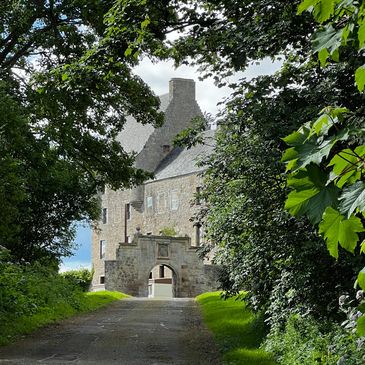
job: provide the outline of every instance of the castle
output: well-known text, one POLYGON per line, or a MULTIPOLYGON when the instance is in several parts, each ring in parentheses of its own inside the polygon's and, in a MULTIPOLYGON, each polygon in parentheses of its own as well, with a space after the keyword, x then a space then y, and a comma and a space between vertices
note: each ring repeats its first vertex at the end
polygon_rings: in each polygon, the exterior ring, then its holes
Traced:
MULTIPOLYGON (((203 263, 197 256, 196 247, 200 245, 204 229, 199 222, 192 222, 191 218, 197 208, 192 202, 201 186, 201 178, 198 174, 203 170, 195 163, 201 158, 209 154, 213 148, 206 144, 199 145, 190 149, 173 148, 173 139, 181 131, 189 126, 192 118, 203 115, 195 98, 195 81, 188 79, 173 78, 169 84, 169 93, 160 97, 161 109, 165 115, 165 124, 161 127, 156 129, 150 125, 143 125, 128 117, 124 130, 118 137, 126 151, 136 153, 135 167, 154 173, 154 178, 133 189, 113 191, 107 187, 101 195, 102 213, 98 228, 93 230, 92 245, 92 261, 94 272, 92 284, 93 290, 119 290, 131 295, 142 296, 194 296, 204 291, 216 289, 216 271, 213 265, 203 263)), ((213 140, 214 130, 205 131, 205 138, 213 140)))

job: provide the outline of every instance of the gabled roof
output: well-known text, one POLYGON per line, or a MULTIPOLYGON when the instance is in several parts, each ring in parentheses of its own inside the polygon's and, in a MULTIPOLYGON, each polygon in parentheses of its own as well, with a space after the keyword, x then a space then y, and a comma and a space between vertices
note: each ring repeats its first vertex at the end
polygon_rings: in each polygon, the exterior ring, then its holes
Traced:
MULTIPOLYGON (((128 116, 125 123, 124 128, 117 138, 122 145, 125 151, 129 153, 134 152, 138 153, 142 150, 146 143, 148 139, 155 129, 151 124, 144 124, 138 123, 132 116, 128 116)), ((165 112, 168 106, 169 102, 169 94, 165 94, 159 97, 160 101, 160 111, 165 112)))
MULTIPOLYGON (((155 181, 193 173, 197 173, 204 170, 204 167, 197 166, 197 162, 210 155, 214 147, 214 138, 215 130, 209 130, 204 133, 204 144, 199 144, 189 149, 178 147, 173 149, 160 163, 155 171, 155 181)), ((149 181, 153 183, 153 180, 149 181)))

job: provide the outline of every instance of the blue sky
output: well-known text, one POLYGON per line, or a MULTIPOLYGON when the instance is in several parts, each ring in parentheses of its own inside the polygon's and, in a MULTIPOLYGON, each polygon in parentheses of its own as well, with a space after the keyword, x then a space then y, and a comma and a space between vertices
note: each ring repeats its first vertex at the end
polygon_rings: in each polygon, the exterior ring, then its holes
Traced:
POLYGON ((71 269, 87 268, 91 269, 91 228, 87 225, 80 223, 77 226, 77 232, 75 242, 78 248, 77 249, 74 256, 63 259, 63 263, 60 268, 60 271, 73 270, 71 269))
MULTIPOLYGON (((183 66, 175 69, 172 61, 160 62, 156 64, 144 58, 134 70, 151 88, 157 95, 168 93, 170 79, 175 77, 190 78, 196 80, 196 98, 203 112, 207 112, 215 115, 218 111, 217 103, 226 97, 230 94, 230 89, 227 87, 218 88, 214 83, 214 79, 210 78, 203 81, 198 80, 200 73, 195 67, 183 66)), ((60 269, 62 271, 86 267, 91 269, 91 228, 80 223, 77 228, 77 235, 75 241, 78 246, 74 256, 64 259, 60 269)), ((273 62, 269 59, 265 59, 259 63, 255 63, 244 72, 235 75, 228 81, 233 82, 243 77, 250 79, 259 75, 266 74, 272 74, 280 68, 282 62, 273 62)))

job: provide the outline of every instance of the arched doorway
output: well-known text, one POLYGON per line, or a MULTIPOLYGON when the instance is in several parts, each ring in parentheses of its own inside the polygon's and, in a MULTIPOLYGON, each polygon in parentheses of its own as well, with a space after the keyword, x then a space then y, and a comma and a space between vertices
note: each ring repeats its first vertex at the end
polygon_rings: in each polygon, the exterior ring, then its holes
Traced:
POLYGON ((174 298, 176 295, 176 274, 172 267, 168 265, 164 264, 159 264, 154 266, 151 270, 149 274, 148 283, 148 298, 174 298))

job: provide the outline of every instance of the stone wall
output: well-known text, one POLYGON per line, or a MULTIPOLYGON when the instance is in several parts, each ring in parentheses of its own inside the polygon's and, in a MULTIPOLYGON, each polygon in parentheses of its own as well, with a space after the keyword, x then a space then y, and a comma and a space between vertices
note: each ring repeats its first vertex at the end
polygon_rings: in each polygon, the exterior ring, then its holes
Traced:
POLYGON ((190 238, 176 238, 160 236, 140 236, 135 238, 134 242, 129 244, 123 243, 118 247, 116 260, 105 260, 105 288, 108 290, 117 290, 133 296, 148 297, 148 286, 149 274, 155 265, 167 265, 173 272, 175 297, 194 297, 206 291, 217 290, 218 286, 218 268, 212 265, 205 265, 199 258, 196 252, 196 247, 190 245, 190 238))
POLYGON ((150 233, 158 236, 163 228, 169 228, 174 230, 177 236, 182 237, 186 236, 190 237, 192 241, 192 245, 196 245, 194 223, 190 220, 194 214, 196 207, 193 206, 196 189, 201 183, 201 179, 195 174, 188 175, 151 182, 145 185, 145 210, 143 216, 143 234, 150 233), (150 206, 146 203, 148 199, 150 206))
POLYGON ((154 235, 159 235, 161 230, 168 228, 175 230, 177 236, 190 238, 193 246, 196 246, 196 228, 190 220, 197 208, 192 206, 193 201, 197 186, 201 185, 201 178, 194 174, 190 175, 150 182, 145 185, 145 194, 143 207, 143 211, 138 211, 131 206, 131 212, 130 219, 125 221, 125 206, 130 202, 130 191, 114 191, 110 190, 101 197, 102 203, 102 207, 107 209, 107 223, 98 222, 98 229, 93 229, 93 238, 92 253, 94 274, 92 286, 96 289, 100 283, 100 278, 106 276, 104 270, 104 260, 115 260, 117 250, 120 244, 125 242, 125 231, 131 240, 135 234, 137 226, 141 228, 141 233, 145 235, 148 233, 154 235), (102 240, 106 242, 105 258, 100 258, 100 243, 102 240), (152 201, 152 207, 148 207, 147 198, 152 201), (127 230, 125 230, 125 222, 127 223, 127 230))
MULTIPOLYGON (((202 182, 195 172, 183 175, 149 182, 132 190, 116 191, 107 188, 104 194, 101 194, 101 208, 106 210, 106 221, 96 222, 97 226, 93 231, 92 242, 92 261, 94 272, 92 286, 94 290, 103 289, 104 285, 103 281, 107 282, 106 262, 115 267, 114 273, 120 271, 122 275, 129 275, 124 269, 119 267, 120 263, 116 255, 118 248, 133 238, 137 227, 141 228, 141 233, 159 235, 161 230, 168 228, 175 230, 177 236, 190 238, 193 245, 196 245, 196 228, 190 220, 194 213, 194 209, 191 205, 197 187, 202 182), (130 204, 130 217, 126 220, 125 208, 130 204), (105 254, 101 256, 101 242, 105 250, 105 254)), ((193 80, 176 78, 170 81, 168 102, 163 97, 163 101, 167 105, 165 111, 165 124, 160 128, 144 131, 142 140, 145 144, 136 159, 136 166, 150 171, 154 171, 163 158, 168 154, 167 146, 172 145, 172 141, 176 134, 188 126, 192 117, 203 115, 195 99, 195 84, 193 80)), ((136 132, 135 139, 140 138, 136 132)), ((127 272, 131 273, 131 269, 127 272)))

